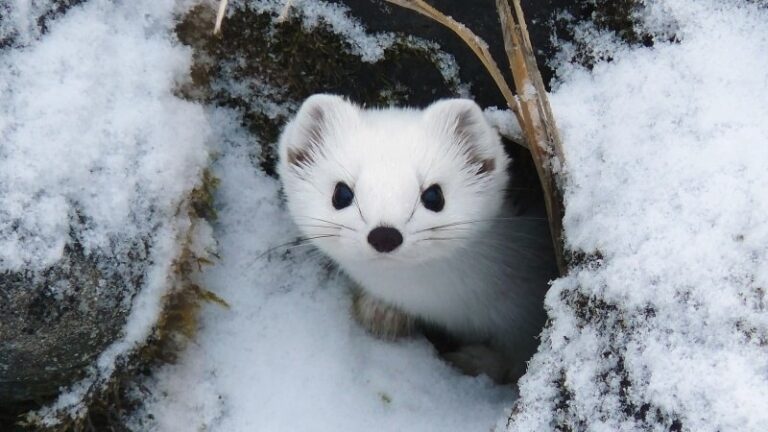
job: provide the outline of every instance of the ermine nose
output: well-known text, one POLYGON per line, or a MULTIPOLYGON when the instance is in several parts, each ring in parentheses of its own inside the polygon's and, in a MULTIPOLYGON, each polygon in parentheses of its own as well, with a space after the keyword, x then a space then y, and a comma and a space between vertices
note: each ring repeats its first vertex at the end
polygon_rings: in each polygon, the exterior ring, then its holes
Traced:
POLYGON ((396 228, 380 226, 371 230, 367 238, 372 247, 379 252, 387 253, 393 251, 403 243, 403 236, 396 228))

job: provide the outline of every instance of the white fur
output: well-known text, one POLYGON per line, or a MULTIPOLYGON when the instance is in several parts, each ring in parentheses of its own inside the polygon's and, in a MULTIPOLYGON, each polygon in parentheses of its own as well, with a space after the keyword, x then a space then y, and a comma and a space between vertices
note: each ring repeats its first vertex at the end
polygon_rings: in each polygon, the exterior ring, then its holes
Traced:
POLYGON ((395 108, 383 109, 362 109, 337 96, 317 95, 308 98, 294 120, 288 124, 281 138, 279 170, 291 215, 306 237, 326 234, 339 235, 314 240, 315 245, 330 257, 369 294, 416 317, 439 326, 468 341, 491 342, 516 358, 529 356, 536 345, 535 338, 543 323, 543 299, 551 266, 545 222, 522 219, 487 220, 512 217, 512 207, 504 205, 509 160, 494 129, 485 120, 479 107, 472 101, 458 99, 438 101, 424 110, 395 108), (404 235, 403 245, 389 253, 378 253, 367 241, 368 232, 381 225, 395 227, 404 235), (440 213, 425 209, 420 199, 422 191, 436 182, 442 187, 446 205, 440 213), (335 186, 341 180, 354 190, 355 203, 338 211, 330 203, 335 186), (472 160, 493 159, 494 170, 478 176, 478 165, 472 160), (291 164, 289 153, 304 150, 313 160, 291 164), (478 221, 439 231, 421 231, 432 227, 466 221, 478 221), (454 132, 460 118, 471 120, 462 138, 454 132), (425 240, 431 237, 452 240, 425 240))

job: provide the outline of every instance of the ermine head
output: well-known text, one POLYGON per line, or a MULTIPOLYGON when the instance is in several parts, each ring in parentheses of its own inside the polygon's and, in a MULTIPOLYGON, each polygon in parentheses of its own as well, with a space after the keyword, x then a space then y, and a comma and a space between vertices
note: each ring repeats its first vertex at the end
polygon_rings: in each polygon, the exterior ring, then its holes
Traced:
POLYGON ((487 123, 479 107, 473 101, 456 99, 438 101, 423 110, 401 109, 363 109, 337 96, 316 94, 306 100, 296 116, 286 127, 279 144, 279 173, 283 183, 290 212, 305 236, 338 262, 353 265, 357 262, 415 264, 446 256, 467 245, 474 236, 481 235, 488 219, 496 217, 500 210, 508 177, 506 170, 509 162, 496 131, 487 123))

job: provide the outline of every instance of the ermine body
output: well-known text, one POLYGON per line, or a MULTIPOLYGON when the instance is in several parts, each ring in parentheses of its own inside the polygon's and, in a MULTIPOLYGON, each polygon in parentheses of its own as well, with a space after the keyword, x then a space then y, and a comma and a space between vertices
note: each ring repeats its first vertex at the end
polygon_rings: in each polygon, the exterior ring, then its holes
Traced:
POLYGON ((423 110, 403 109, 363 109, 334 95, 315 95, 308 99, 280 137, 279 173, 283 183, 289 211, 304 235, 332 259, 360 286, 358 317, 373 332, 396 337, 399 329, 384 328, 404 319, 389 319, 403 315, 439 327, 467 343, 489 344, 518 366, 533 354, 544 319, 543 298, 554 267, 546 220, 517 217, 517 209, 505 200, 510 162, 497 135, 474 102, 458 99, 439 101, 423 110))

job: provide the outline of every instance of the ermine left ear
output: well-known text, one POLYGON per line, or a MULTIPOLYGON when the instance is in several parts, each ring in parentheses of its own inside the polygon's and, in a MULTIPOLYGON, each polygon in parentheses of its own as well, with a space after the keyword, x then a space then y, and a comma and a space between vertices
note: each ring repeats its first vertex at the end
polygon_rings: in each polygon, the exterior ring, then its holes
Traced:
POLYGON ((326 94, 316 94, 305 100, 295 117, 286 127, 280 139, 279 148, 281 161, 291 167, 306 167, 312 165, 323 152, 327 141, 332 134, 357 112, 357 107, 339 96, 326 94))
POLYGON ((425 110, 425 119, 437 132, 443 136, 462 153, 466 156, 468 164, 475 168, 477 176, 492 173, 497 167, 496 159, 503 150, 498 134, 488 122, 479 106, 473 101, 465 99, 449 99, 435 102, 425 110))

